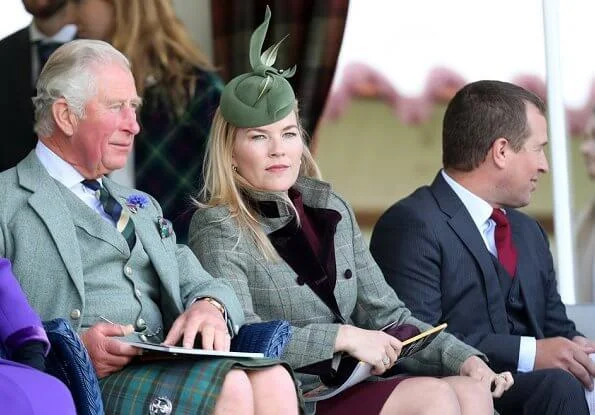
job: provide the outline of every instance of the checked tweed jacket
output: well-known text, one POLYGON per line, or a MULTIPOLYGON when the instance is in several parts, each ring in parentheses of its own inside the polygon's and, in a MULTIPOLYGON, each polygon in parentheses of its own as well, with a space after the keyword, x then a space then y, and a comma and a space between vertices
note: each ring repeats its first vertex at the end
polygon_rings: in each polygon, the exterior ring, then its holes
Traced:
MULTIPOLYGON (((208 272, 228 281, 235 290, 243 307, 247 323, 279 319, 289 320, 293 327, 293 336, 283 356, 295 369, 333 357, 335 340, 340 323, 329 307, 305 284, 298 280, 298 276, 285 261, 267 262, 252 241, 244 235, 238 239, 238 227, 225 207, 199 209, 194 215, 189 232, 190 246, 208 272)), ((341 214, 334 235, 336 266, 336 282, 334 294, 345 323, 368 329, 378 329, 394 321, 412 324, 423 330, 430 326, 414 318, 387 283, 377 265, 371 256, 348 204, 331 190, 330 184, 307 178, 299 178, 294 188, 300 192, 305 206, 333 210, 341 214)), ((461 365, 469 356, 482 354, 450 335, 442 333, 430 346, 404 363, 404 369, 415 374, 440 375, 458 374, 461 365)), ((278 210, 278 217, 259 217, 263 228, 268 235, 288 225, 296 213, 283 202, 279 195, 268 193, 255 193, 251 195, 254 200, 274 202, 278 210)), ((302 375, 303 386, 306 391, 318 385, 319 380, 309 375, 302 375)))

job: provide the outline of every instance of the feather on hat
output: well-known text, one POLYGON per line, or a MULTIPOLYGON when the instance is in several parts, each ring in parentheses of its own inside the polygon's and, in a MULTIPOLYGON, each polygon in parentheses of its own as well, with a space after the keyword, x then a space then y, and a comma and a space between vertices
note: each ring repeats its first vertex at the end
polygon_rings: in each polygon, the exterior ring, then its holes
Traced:
POLYGON ((296 100, 294 92, 287 79, 294 75, 296 71, 295 66, 287 70, 279 70, 273 67, 280 45, 287 36, 267 49, 263 54, 261 52, 271 16, 270 9, 267 5, 264 22, 251 35, 249 56, 252 72, 240 75, 234 78, 224 87, 220 102, 221 114, 227 122, 237 127, 243 128, 258 127, 271 124, 284 118, 294 109, 296 100))

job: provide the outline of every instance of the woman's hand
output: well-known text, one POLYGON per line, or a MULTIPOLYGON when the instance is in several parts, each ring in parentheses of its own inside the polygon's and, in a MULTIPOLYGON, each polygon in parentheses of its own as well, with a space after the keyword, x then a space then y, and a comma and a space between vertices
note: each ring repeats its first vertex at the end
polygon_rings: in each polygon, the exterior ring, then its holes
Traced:
POLYGON ((483 360, 476 356, 471 356, 462 364, 460 371, 460 375, 464 376, 468 376, 481 381, 490 389, 493 397, 498 398, 515 383, 514 382, 511 372, 508 371, 497 374, 490 369, 483 360))
POLYGON ((371 372, 376 375, 380 375, 392 366, 397 359, 402 347, 401 342, 397 339, 386 333, 376 330, 367 330, 348 325, 342 325, 339 329, 335 344, 335 351, 342 351, 347 353, 357 359, 370 364, 375 367, 371 372))

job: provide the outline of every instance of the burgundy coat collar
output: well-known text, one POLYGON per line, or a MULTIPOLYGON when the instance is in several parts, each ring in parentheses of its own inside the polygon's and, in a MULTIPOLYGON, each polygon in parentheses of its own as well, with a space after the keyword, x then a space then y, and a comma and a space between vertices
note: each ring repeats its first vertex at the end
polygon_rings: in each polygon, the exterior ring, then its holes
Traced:
POLYGON ((330 192, 330 186, 326 183, 305 178, 301 178, 291 190, 301 196, 304 212, 311 220, 314 227, 317 231, 321 249, 320 257, 313 251, 303 230, 298 226, 295 211, 282 195, 262 192, 251 194, 252 200, 262 216, 265 228, 270 230, 268 237, 280 256, 293 270, 297 275, 297 283, 301 285, 307 284, 312 290, 331 310, 340 322, 345 322, 345 318, 341 314, 334 293, 336 281, 336 269, 334 239, 337 225, 341 219, 341 215, 337 211, 326 208, 330 192))
POLYGON ((345 319, 341 314, 334 293, 336 281, 336 265, 335 260, 334 237, 337 224, 341 219, 341 215, 333 210, 321 208, 306 208, 318 230, 321 246, 320 261, 312 249, 301 227, 297 226, 297 221, 294 216, 291 222, 284 227, 268 235, 271 242, 281 257, 293 270, 297 275, 297 283, 301 285, 307 284, 312 290, 331 310, 340 322, 344 323, 345 319))

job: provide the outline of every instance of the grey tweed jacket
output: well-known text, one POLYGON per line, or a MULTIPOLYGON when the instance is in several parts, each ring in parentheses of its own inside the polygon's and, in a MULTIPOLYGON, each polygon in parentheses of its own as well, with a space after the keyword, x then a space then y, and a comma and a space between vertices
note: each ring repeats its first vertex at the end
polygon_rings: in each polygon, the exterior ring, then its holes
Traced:
MULTIPOLYGON (((58 187, 63 186, 50 176, 33 151, 15 167, 0 174, 0 256, 12 260, 13 269, 31 304, 45 320, 60 317, 66 318, 78 330, 81 325, 81 316, 85 314, 85 299, 95 294, 86 290, 83 270, 93 262, 91 258, 82 258, 77 241, 73 219, 58 187)), ((132 216, 136 233, 152 263, 160 283, 161 311, 165 326, 169 328, 174 319, 197 297, 211 296, 220 300, 227 309, 232 328, 235 332, 243 324, 244 318, 241 307, 234 293, 226 283, 214 279, 206 272, 187 246, 175 244, 175 234, 163 239, 160 235, 157 218, 163 215, 160 206, 154 199, 150 198, 151 203, 132 216)), ((105 177, 103 183, 113 196, 123 204, 128 196, 142 192, 121 186, 105 177)), ((100 240, 111 242, 99 233, 97 249, 103 249, 100 240)), ((97 214, 97 221, 103 221, 97 214)))
MULTIPOLYGON (((335 341, 339 325, 334 314, 307 285, 296 281, 297 275, 289 265, 282 260, 274 263, 266 261, 253 242, 247 237, 238 235, 238 227, 225 207, 198 209, 191 223, 189 236, 191 248, 209 273, 228 279, 242 303, 247 323, 277 319, 289 320, 293 327, 293 336, 283 356, 295 369, 333 357, 335 341)), ((423 330, 430 326, 414 318, 385 280, 379 268, 371 256, 349 205, 331 189, 328 183, 300 177, 294 188, 302 194, 304 206, 332 209, 341 215, 334 237, 337 278, 334 292, 340 311, 347 323, 366 329, 378 329, 394 321, 412 324, 423 330)), ((404 363, 404 368, 414 374, 443 375, 458 374, 461 365, 469 356, 482 354, 449 334, 443 333, 426 349, 404 363)), ((270 234, 288 224, 296 214, 284 203, 279 195, 268 193, 253 193, 254 200, 275 202, 280 216, 273 218, 263 217, 259 218, 266 233, 270 234)))

